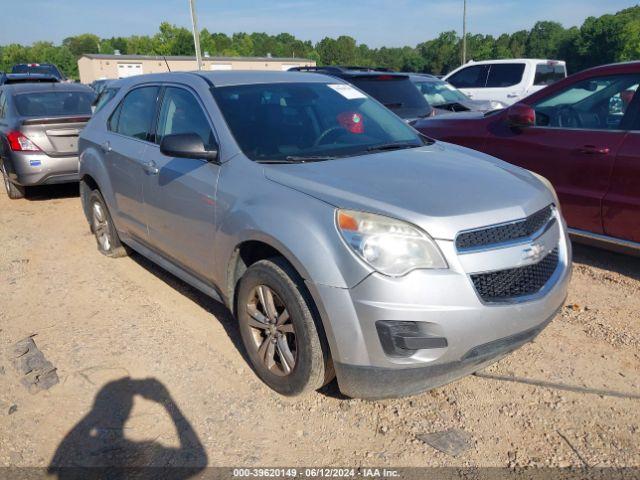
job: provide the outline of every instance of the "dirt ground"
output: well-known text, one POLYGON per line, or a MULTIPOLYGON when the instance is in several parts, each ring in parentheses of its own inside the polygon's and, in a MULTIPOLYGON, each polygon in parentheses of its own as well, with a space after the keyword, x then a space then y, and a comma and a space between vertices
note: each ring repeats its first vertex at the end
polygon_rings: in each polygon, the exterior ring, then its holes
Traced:
POLYGON ((243 357, 240 338, 230 314, 221 306, 137 255, 115 260, 99 255, 83 215, 75 186, 43 189, 27 200, 10 201, 2 190, 0 203, 0 466, 48 466, 54 457, 69 463, 122 461, 222 466, 629 466, 640 467, 640 259, 576 245, 575 270, 566 307, 538 339, 480 374, 411 398, 372 402, 342 398, 335 385, 300 399, 284 399, 268 389, 256 378, 243 357), (31 335, 47 359, 57 367, 60 383, 47 390, 29 394, 8 356, 14 343, 31 335), (472 435, 473 448, 455 457, 442 453, 418 439, 420 435, 455 428, 472 435))

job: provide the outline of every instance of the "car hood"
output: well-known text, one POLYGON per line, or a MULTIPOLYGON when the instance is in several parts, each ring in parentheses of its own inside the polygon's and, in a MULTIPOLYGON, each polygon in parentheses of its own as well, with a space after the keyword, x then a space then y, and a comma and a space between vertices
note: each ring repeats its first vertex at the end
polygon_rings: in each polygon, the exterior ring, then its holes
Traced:
POLYGON ((478 152, 442 142, 437 142, 432 145, 414 149, 400 150, 305 164, 265 165, 265 175, 268 179, 314 197, 336 207, 377 213, 408 221, 421 227, 435 238, 452 240, 459 231, 523 218, 553 202, 553 194, 537 179, 527 171, 478 152))

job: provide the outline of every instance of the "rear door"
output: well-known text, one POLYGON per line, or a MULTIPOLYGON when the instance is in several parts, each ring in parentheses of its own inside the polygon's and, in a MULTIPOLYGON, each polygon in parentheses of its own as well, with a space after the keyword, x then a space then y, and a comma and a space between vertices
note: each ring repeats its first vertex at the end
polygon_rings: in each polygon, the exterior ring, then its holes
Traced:
POLYGON ((580 80, 549 96, 544 97, 533 106, 536 112, 536 126, 522 129, 512 129, 504 121, 493 129, 493 137, 488 137, 484 150, 497 157, 541 174, 550 180, 558 192, 564 215, 570 227, 591 232, 602 234, 602 201, 609 188, 615 157, 626 135, 623 124, 624 113, 616 101, 620 92, 637 83, 639 75, 613 75, 580 80))
POLYGON ((164 136, 172 134, 194 133, 200 136, 207 147, 217 148, 217 142, 211 120, 196 93, 185 86, 169 85, 164 88, 155 135, 155 143, 149 147, 145 154, 145 159, 150 168, 143 176, 146 214, 150 245, 164 256, 179 264, 190 273, 204 281, 211 280, 213 269, 213 246, 215 231, 215 209, 216 189, 220 166, 202 159, 175 158, 163 155, 159 146, 164 136))
MULTIPOLYGON (((628 118, 627 123, 629 130, 617 155, 611 181, 610 188, 603 201, 603 215, 604 231, 606 235, 640 243, 640 94, 637 93, 638 85, 634 85, 628 92, 633 92, 633 99, 627 109, 628 118)), ((630 95, 626 93, 628 101, 630 95)), ((621 99, 624 105, 626 101, 621 99)))
POLYGON ((157 103, 160 87, 155 84, 132 89, 124 98, 108 120, 108 132, 101 146, 108 168, 116 204, 115 213, 120 220, 119 225, 129 235, 142 242, 147 243, 148 237, 143 198, 143 183, 145 172, 144 154, 149 145, 152 126, 156 115, 157 103))

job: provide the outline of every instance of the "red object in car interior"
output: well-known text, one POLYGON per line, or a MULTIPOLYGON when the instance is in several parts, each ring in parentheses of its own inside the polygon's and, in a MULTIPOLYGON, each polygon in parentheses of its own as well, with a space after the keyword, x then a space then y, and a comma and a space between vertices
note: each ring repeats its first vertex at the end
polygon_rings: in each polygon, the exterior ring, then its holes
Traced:
POLYGON ((363 119, 361 114, 357 112, 343 112, 337 116, 338 123, 344 128, 351 133, 358 134, 364 133, 364 124, 363 119))

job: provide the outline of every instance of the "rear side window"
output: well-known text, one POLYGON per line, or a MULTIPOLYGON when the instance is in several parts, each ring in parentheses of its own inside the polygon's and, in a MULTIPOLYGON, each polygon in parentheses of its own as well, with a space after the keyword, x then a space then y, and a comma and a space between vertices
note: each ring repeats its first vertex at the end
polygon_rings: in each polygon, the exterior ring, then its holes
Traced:
POLYGON ((155 115, 159 87, 154 86, 138 88, 127 94, 118 108, 112 116, 109 122, 109 126, 111 130, 123 135, 143 140, 147 140, 149 137, 153 120, 155 115))
POLYGON ((91 105, 95 97, 94 92, 31 92, 22 94, 15 95, 14 100, 17 111, 22 116, 33 117, 40 116, 45 117, 81 115, 91 115, 91 105))
POLYGON ((522 81, 525 68, 525 64, 519 63, 515 63, 511 64, 494 64, 490 66, 486 87, 491 88, 509 87, 511 86, 518 85, 522 81))
POLYGON ((485 65, 473 65, 465 68, 459 71, 446 80, 457 88, 484 88, 486 85, 489 66, 485 65))
POLYGON ((566 77, 566 67, 562 64, 538 64, 536 67, 536 71, 534 81, 534 85, 539 86, 545 86, 550 85, 566 77))
POLYGON ((164 136, 174 134, 182 134, 191 133, 199 135, 207 149, 211 149, 215 147, 215 137, 207 119, 199 103, 192 93, 182 88, 168 87, 165 91, 160 112, 157 131, 156 132, 156 142, 159 144, 164 136))
POLYGON ((371 96, 403 118, 415 118, 428 116, 432 111, 431 107, 424 97, 411 81, 408 77, 399 77, 388 75, 382 75, 378 77, 373 76, 349 78, 348 81, 371 96))
POLYGON ((0 118, 5 118, 6 114, 6 104, 7 106, 6 96, 4 92, 0 92, 0 118))

